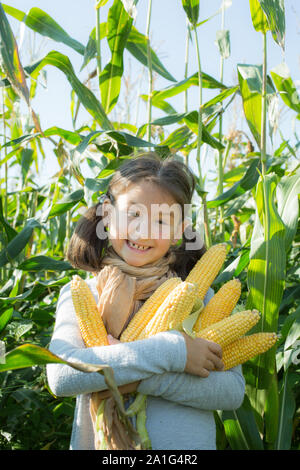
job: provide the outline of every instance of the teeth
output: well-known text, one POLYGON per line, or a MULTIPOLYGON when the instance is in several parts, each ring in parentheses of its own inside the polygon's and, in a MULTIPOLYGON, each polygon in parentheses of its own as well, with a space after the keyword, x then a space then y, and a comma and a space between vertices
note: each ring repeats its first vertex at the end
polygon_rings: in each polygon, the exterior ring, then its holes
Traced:
POLYGON ((148 249, 148 247, 144 247, 144 246, 137 245, 128 240, 128 242, 129 246, 130 246, 136 249, 143 251, 148 249))

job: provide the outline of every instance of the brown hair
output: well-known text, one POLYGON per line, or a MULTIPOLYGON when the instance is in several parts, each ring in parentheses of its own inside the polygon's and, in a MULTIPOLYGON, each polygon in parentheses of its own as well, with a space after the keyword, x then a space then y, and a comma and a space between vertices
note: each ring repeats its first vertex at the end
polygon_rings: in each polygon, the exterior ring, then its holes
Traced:
MULTIPOLYGON (((181 207, 183 212, 185 204, 190 204, 195 186, 195 177, 186 165, 172 156, 162 159, 154 152, 149 152, 127 159, 115 173, 110 182, 106 195, 113 205, 119 193, 125 192, 129 184, 145 180, 152 182, 168 192, 181 207)), ((108 245, 108 238, 102 239, 97 234, 97 230, 106 230, 103 225, 100 202, 88 209, 78 221, 68 247, 67 258, 73 267, 91 272, 98 272, 101 268, 101 262, 106 252, 108 245)), ((171 266, 183 280, 205 251, 205 247, 192 250, 186 250, 186 242, 193 243, 199 235, 188 227, 183 234, 181 245, 171 248, 176 254, 176 262, 171 266)))

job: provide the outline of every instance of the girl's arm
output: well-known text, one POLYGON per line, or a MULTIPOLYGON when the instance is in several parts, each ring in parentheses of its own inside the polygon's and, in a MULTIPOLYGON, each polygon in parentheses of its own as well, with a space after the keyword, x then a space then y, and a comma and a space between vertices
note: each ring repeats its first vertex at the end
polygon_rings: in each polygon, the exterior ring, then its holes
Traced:
MULTIPOLYGON (((185 373, 173 373, 167 372, 159 375, 155 375, 136 383, 126 385, 120 388, 121 393, 125 393, 137 390, 141 393, 154 396, 159 396, 165 399, 193 407, 210 410, 221 409, 237 409, 241 404, 243 400, 245 389, 245 381, 242 372, 241 365, 225 372, 210 372, 208 377, 201 377, 185 373)), ((204 302, 206 304, 214 293, 210 288, 204 302)), ((102 397, 105 398, 110 395, 110 391, 102 392, 102 397)), ((116 344, 119 341, 115 340, 116 344)))
MULTIPOLYGON (((208 410, 230 410, 239 408, 243 402, 245 390, 245 380, 243 376, 241 365, 226 371, 211 371, 207 377, 201 377, 185 373, 165 373, 159 376, 155 375, 141 381, 137 388, 138 392, 154 396, 158 396, 171 401, 193 407, 208 410)), ((214 291, 211 287, 207 293, 204 300, 204 306, 214 296, 214 291)))
POLYGON ((156 396, 178 403, 189 406, 206 410, 231 410, 239 408, 243 401, 245 390, 245 381, 242 372, 241 365, 226 371, 211 371, 207 377, 200 377, 184 373, 167 372, 159 376, 155 375, 141 381, 137 389, 138 392, 149 395, 156 396))
MULTIPOLYGON (((183 372, 185 368, 187 355, 184 337, 178 332, 173 331, 159 334, 146 340, 99 347, 85 348, 78 325, 73 305, 70 289, 70 282, 61 289, 57 305, 55 327, 49 348, 53 353, 70 362, 98 364, 106 364, 113 368, 115 380, 118 386, 145 379, 156 374, 160 375, 166 372, 183 372)), ((48 383, 53 393, 58 396, 72 396, 107 389, 104 378, 100 373, 87 373, 81 372, 69 366, 60 364, 47 364, 47 371, 48 383)))

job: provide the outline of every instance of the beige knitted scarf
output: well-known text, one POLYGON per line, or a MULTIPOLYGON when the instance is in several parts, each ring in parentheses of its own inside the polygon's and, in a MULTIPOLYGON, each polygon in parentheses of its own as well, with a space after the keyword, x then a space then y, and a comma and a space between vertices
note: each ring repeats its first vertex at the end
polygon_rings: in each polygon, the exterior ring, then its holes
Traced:
MULTIPOLYGON (((140 308, 146 299, 150 297, 155 290, 168 278, 177 276, 176 272, 169 267, 175 261, 176 257, 174 252, 170 251, 162 258, 153 263, 138 267, 129 265, 114 251, 112 247, 109 247, 106 255, 102 262, 102 268, 96 277, 96 287, 99 295, 98 302, 98 308, 104 322, 107 332, 118 339, 134 315, 140 308)), ((115 450, 130 449, 130 442, 126 442, 118 435, 120 427, 115 409, 111 400, 110 414, 111 412, 110 420, 111 424, 110 431, 112 447, 115 450)), ((93 422, 95 423, 96 413, 101 400, 96 392, 91 395, 91 404, 90 409, 93 422)), ((97 433, 95 431, 95 443, 96 449, 99 448, 99 441, 97 433)))

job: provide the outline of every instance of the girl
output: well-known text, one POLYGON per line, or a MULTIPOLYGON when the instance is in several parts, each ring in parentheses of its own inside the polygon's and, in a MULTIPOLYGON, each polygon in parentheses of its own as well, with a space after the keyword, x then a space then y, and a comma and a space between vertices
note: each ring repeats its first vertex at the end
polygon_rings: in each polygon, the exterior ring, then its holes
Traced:
MULTIPOLYGON (((86 211, 79 221, 69 244, 67 257, 74 267, 95 274, 87 282, 98 302, 98 306, 110 337, 110 346, 86 348, 81 337, 72 302, 69 283, 62 288, 57 305, 55 326, 49 349, 66 360, 97 364, 107 364, 113 368, 115 379, 122 393, 137 391, 147 395, 147 420, 146 425, 153 449, 216 449, 216 434, 213 410, 237 409, 243 401, 245 385, 240 366, 222 373, 221 348, 216 343, 198 338, 192 339, 183 333, 174 330, 158 334, 150 338, 132 342, 122 343, 117 340, 142 304, 168 277, 179 276, 184 280, 189 272, 206 250, 199 245, 197 234, 189 232, 184 217, 184 205, 190 204, 195 185, 194 177, 187 166, 171 157, 162 160, 152 152, 127 160, 111 179, 108 191, 100 203, 86 211)), ((93 427, 90 412, 91 393, 102 391, 105 397, 106 385, 103 376, 97 373, 83 373, 65 365, 51 364, 47 366, 48 384, 56 396, 77 396, 70 449, 83 450, 95 449, 93 427)), ((213 294, 211 288, 205 298, 205 304, 213 294)))

